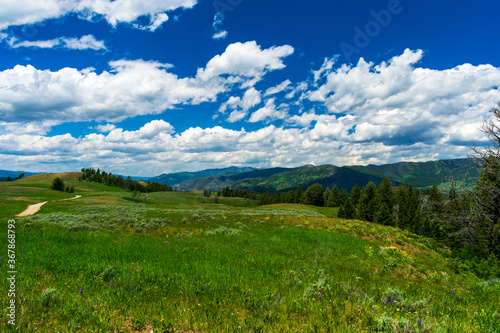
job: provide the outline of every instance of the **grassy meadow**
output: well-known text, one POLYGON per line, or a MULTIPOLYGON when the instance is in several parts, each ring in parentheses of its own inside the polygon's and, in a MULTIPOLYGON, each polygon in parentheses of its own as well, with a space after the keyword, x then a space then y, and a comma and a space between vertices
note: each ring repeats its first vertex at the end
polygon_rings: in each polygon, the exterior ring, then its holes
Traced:
POLYGON ((17 262, 16 289, 16 326, 7 325, 8 283, 0 283, 0 298, 2 305, 0 332, 492 332, 500 332, 500 282, 479 280, 473 275, 455 273, 453 260, 449 259, 447 250, 429 239, 388 227, 355 220, 344 220, 336 217, 337 209, 291 204, 259 206, 254 201, 237 198, 221 198, 219 204, 197 192, 160 192, 137 196, 117 188, 78 181, 78 173, 62 174, 66 186, 75 186, 74 194, 49 190, 55 175, 38 175, 12 182, 0 182, 0 218, 1 224, 0 279, 7 281, 7 221, 32 204, 49 200, 36 215, 16 219, 16 250, 17 262), (59 201, 81 195, 79 199, 59 201))

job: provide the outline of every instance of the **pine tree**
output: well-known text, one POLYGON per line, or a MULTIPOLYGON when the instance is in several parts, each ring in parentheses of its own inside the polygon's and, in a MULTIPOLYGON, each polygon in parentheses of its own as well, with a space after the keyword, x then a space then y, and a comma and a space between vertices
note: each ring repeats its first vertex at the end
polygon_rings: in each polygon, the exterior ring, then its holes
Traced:
POLYGON ((363 188, 358 204, 357 209, 357 217, 362 220, 372 222, 375 214, 378 209, 378 205, 376 199, 376 186, 373 182, 369 182, 366 187, 363 188))
POLYGON ((338 201, 338 205, 341 206, 345 204, 349 199, 349 197, 347 191, 343 188, 342 188, 339 193, 338 201))
POLYGON ((296 191, 295 196, 295 203, 303 203, 303 197, 304 193, 302 188, 303 187, 299 186, 296 191))
POLYGON ((394 218, 391 212, 391 211, 387 205, 384 201, 375 215, 374 222, 384 225, 390 226, 394 226, 394 218))
POLYGON ((58 177, 56 178, 55 178, 52 184, 51 189, 54 190, 60 191, 64 191, 65 188, 63 180, 58 177))
POLYGON ((351 190, 350 195, 350 197, 351 203, 353 207, 357 207, 361 196, 361 190, 357 183, 351 190))
POLYGON ((330 204, 333 205, 330 207, 338 207, 339 205, 339 190, 337 186, 338 185, 334 185, 332 189, 331 190, 331 200, 330 204))
POLYGON ((410 220, 409 203, 409 197, 407 188, 401 183, 396 190, 396 195, 397 217, 396 225, 401 229, 408 229, 410 220))
POLYGON ((341 209, 343 210, 343 218, 348 219, 354 219, 356 216, 355 210, 350 201, 351 200, 346 200, 345 204, 343 205, 341 209))
POLYGON ((389 177, 384 177, 380 184, 378 188, 377 195, 380 201, 381 205, 385 203, 391 211, 394 205, 394 194, 393 189, 392 182, 389 177))
POLYGON ((318 183, 312 185, 307 188, 305 194, 304 192, 305 202, 307 204, 321 207, 324 206, 324 191, 322 185, 318 183))

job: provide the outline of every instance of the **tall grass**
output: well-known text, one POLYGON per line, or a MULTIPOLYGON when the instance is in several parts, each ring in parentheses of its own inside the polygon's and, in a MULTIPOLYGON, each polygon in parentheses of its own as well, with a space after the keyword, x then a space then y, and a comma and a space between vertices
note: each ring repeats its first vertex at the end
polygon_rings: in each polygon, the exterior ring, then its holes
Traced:
MULTIPOLYGON (((330 217, 333 211, 319 211, 300 205, 277 206, 264 208, 248 206, 248 202, 234 200, 226 205, 209 202, 199 193, 153 193, 143 202, 133 202, 126 199, 130 194, 125 192, 104 193, 92 190, 80 200, 52 203, 52 210, 45 210, 35 216, 17 219, 17 291, 18 327, 7 325, 5 309, 0 322, 0 332, 151 332, 478 332, 500 332, 500 284, 495 281, 481 281, 470 275, 455 274, 446 250, 430 240, 379 225, 330 217)), ((2 309, 7 307, 7 284, 1 283, 0 290, 2 309)), ((6 258, 0 254, 0 278, 5 281, 7 269, 6 258)), ((7 243, 7 232, 0 233, 2 247, 7 243)))

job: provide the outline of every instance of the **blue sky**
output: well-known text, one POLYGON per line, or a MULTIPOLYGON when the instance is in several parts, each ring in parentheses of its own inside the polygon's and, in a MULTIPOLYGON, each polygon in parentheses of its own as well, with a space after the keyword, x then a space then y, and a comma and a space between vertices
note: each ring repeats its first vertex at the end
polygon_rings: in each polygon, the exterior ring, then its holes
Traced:
POLYGON ((296 166, 310 163, 344 165, 429 160, 466 157, 471 146, 488 143, 479 128, 500 100, 500 49, 497 14, 500 8, 497 1, 423 1, 411 0, 357 1, 165 0, 161 1, 111 0, 7 0, 0 10, 0 169, 54 172, 69 171, 91 166, 116 173, 150 176, 168 172, 189 171, 233 165, 259 167, 296 166))

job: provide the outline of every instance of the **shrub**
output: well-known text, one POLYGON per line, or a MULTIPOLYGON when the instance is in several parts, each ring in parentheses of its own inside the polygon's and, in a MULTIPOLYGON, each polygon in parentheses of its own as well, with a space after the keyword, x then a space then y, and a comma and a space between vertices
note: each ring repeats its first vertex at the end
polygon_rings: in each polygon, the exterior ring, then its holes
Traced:
POLYGON ((113 266, 109 266, 105 268, 101 274, 103 281, 108 282, 113 278, 115 277, 117 272, 116 271, 113 266))
POLYGON ((46 288, 42 293, 40 300, 41 305, 45 307, 47 307, 51 304, 57 301, 59 297, 57 290, 58 289, 52 288, 46 288))
POLYGON ((326 270, 323 269, 318 271, 319 277, 317 282, 313 283, 308 286, 307 287, 304 292, 304 298, 308 298, 312 297, 316 295, 320 295, 320 296, 324 294, 331 289, 330 285, 328 283, 328 279, 326 275, 326 270))

